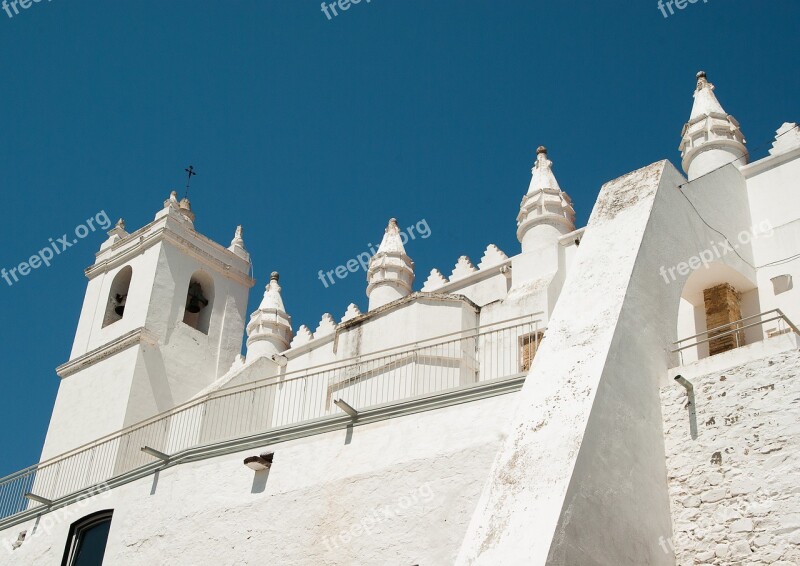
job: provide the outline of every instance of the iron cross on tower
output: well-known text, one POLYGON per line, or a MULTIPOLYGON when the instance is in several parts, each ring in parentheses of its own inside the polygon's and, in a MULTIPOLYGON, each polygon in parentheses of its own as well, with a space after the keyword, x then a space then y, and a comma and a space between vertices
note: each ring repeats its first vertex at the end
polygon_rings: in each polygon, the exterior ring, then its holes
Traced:
POLYGON ((185 170, 187 173, 187 183, 186 187, 185 196, 184 198, 188 198, 189 191, 190 187, 191 177, 197 175, 192 165, 189 165, 185 170))

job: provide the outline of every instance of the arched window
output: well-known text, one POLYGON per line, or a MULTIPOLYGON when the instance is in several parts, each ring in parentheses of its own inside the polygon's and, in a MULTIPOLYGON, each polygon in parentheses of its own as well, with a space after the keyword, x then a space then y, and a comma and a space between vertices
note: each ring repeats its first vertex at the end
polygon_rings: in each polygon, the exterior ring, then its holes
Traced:
POLYGON ((132 268, 129 266, 125 266, 117 273, 112 282, 110 289, 103 322, 103 328, 122 319, 125 311, 129 289, 131 283, 132 273, 132 268))
POLYGON ((88 516, 72 524, 61 566, 102 566, 113 514, 113 510, 105 510, 88 516))
POLYGON ((203 333, 208 334, 213 307, 214 293, 214 287, 213 280, 206 272, 199 271, 192 275, 187 292, 183 322, 203 333))
POLYGON ((685 364, 762 340, 762 329, 757 326, 746 329, 742 319, 760 313, 758 293, 755 283, 742 273, 721 262, 712 262, 705 267, 695 270, 685 282, 679 306, 677 336, 681 363, 685 364))

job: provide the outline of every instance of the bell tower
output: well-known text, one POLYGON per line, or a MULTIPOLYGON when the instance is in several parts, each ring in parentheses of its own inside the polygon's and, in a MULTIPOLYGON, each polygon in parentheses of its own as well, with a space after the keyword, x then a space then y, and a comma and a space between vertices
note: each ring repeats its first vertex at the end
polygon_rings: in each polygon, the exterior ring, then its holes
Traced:
POLYGON ((214 242, 194 230, 194 214, 187 198, 179 201, 173 191, 151 223, 130 234, 120 219, 100 248, 94 264, 85 270, 88 284, 69 361, 56 369, 61 381, 42 456, 43 460, 90 442, 172 408, 188 400, 226 373, 241 350, 249 290, 254 283, 250 276, 251 263, 239 227, 229 249, 214 242))

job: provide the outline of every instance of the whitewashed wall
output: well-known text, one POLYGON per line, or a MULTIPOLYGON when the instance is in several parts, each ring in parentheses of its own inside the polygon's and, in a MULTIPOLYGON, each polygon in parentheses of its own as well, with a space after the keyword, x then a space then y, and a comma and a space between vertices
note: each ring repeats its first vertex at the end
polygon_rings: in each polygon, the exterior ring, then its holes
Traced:
POLYGON ((104 566, 169 565, 173 566, 267 564, 290 566, 358 565, 363 566, 434 566, 452 564, 517 398, 509 394, 311 437, 190 464, 178 465, 73 506, 42 516, 37 533, 33 534, 33 521, 0 532, 0 563, 24 566, 59 564, 71 522, 98 510, 115 509, 104 566), (243 458, 267 450, 276 452, 271 472, 257 475, 242 464, 243 458), (24 529, 30 533, 25 543, 12 553, 8 547, 24 529))

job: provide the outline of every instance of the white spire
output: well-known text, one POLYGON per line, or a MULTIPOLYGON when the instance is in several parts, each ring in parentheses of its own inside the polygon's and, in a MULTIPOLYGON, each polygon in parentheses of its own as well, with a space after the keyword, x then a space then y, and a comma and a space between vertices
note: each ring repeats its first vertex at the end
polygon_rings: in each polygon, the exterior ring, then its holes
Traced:
POLYGON ((291 317, 286 313, 281 294, 281 288, 279 284, 279 276, 278 272, 273 272, 267 286, 261 303, 256 311, 252 313, 250 322, 247 326, 247 358, 248 362, 260 357, 268 357, 284 351, 288 348, 293 336, 291 324, 291 317))
POLYGON ((679 147, 682 157, 682 165, 690 181, 732 162, 742 165, 747 164, 748 156, 745 141, 738 122, 734 117, 726 113, 713 92, 715 87, 707 79, 706 73, 702 71, 697 74, 697 84, 694 95, 694 101, 689 121, 685 125, 682 132, 682 139, 679 147))
POLYGON ((714 114, 720 114, 727 115, 713 92, 715 88, 707 79, 706 73, 702 71, 697 73, 697 85, 694 95, 694 101, 690 117, 690 121, 699 118, 704 118, 709 115, 714 114))
POLYGON ((532 171, 532 177, 527 194, 523 197, 517 219, 517 237, 521 244, 523 252, 554 244, 561 236, 574 230, 575 214, 570 197, 560 187, 552 171, 552 163, 547 156, 547 149, 541 145, 537 150, 537 159, 532 171))
POLYGON ((405 255, 405 251, 399 227, 395 218, 391 218, 388 225, 376 255, 383 253, 396 253, 405 255))
POLYGON ((376 254, 370 260, 367 277, 368 285, 369 311, 411 294, 414 278, 414 263, 406 254, 396 219, 392 218, 389 222, 382 241, 376 254))
POLYGON ((544 189, 549 189, 561 192, 561 189, 552 171, 552 163, 547 156, 547 148, 541 145, 537 150, 537 159, 531 171, 532 177, 527 194, 530 195, 544 189))
POLYGON ((236 229, 234 237, 229 248, 228 249, 240 257, 244 259, 249 261, 250 257, 244 246, 243 233, 243 228, 240 224, 236 229))

